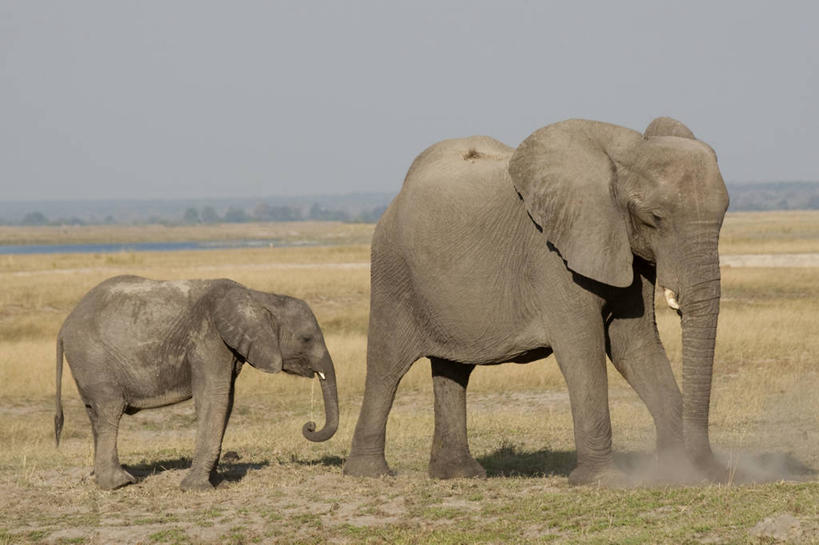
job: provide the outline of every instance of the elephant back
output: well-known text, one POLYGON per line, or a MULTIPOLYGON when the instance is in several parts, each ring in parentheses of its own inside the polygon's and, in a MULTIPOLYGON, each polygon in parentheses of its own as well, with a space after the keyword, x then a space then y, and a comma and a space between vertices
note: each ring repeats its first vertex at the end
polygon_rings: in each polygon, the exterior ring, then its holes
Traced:
POLYGON ((411 165, 404 180, 404 184, 423 182, 433 177, 456 177, 461 174, 468 175, 478 173, 482 170, 495 168, 499 165, 505 167, 515 150, 494 138, 479 135, 469 137, 444 140, 431 145, 418 155, 411 165))

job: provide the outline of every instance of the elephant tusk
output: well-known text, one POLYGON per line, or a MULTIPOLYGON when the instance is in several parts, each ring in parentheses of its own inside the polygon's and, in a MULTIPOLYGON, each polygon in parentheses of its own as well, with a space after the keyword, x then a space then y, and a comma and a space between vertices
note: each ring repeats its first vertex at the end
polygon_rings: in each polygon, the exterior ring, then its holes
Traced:
POLYGON ((667 303, 669 307, 675 310, 679 310, 680 306, 677 299, 677 295, 672 289, 664 288, 664 295, 667 303))
POLYGON ((326 380, 326 378, 323 372, 317 371, 318 377, 319 375, 320 380, 326 380))

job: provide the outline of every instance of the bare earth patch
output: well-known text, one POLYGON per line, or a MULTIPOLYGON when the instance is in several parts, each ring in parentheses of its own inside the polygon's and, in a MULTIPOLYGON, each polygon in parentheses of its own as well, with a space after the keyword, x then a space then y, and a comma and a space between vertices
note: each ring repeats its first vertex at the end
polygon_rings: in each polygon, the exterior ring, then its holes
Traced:
MULTIPOLYGON (((7 543, 286 543, 433 542, 445 536, 462 536, 465 542, 480 541, 483 534, 491 541, 577 543, 581 532, 614 542, 646 530, 644 542, 678 543, 692 523, 702 528, 697 541, 720 543, 724 537, 714 505, 729 505, 732 513, 752 522, 746 534, 767 543, 781 535, 808 537, 819 522, 815 501, 819 496, 815 474, 802 475, 811 482, 725 487, 701 484, 693 487, 641 486, 627 491, 569 487, 565 477, 573 465, 568 397, 564 391, 521 391, 469 395, 470 429, 473 454, 488 468, 489 479, 436 481, 425 476, 432 422, 429 392, 399 392, 388 434, 388 460, 399 475, 380 479, 358 479, 341 476, 342 456, 352 435, 351 421, 329 447, 307 443, 296 432, 307 408, 296 403, 287 419, 295 424, 270 450, 236 441, 238 430, 260 425, 272 408, 254 396, 243 409, 241 400, 227 433, 225 452, 232 452, 219 467, 221 481, 213 492, 182 492, 178 487, 190 463, 193 446, 192 408, 185 404, 125 417, 122 460, 140 482, 112 492, 98 490, 89 474, 88 445, 90 433, 74 433, 58 451, 46 444, 42 449, 76 456, 55 467, 7 465, 0 468, 0 511, 4 516, 0 535, 7 543), (775 507, 789 516, 787 523, 762 523, 775 507), (162 445, 179 444, 170 454, 162 445)), ((636 441, 619 439, 616 446, 618 462, 626 472, 652 463, 652 433, 648 426, 636 441)), ((624 428, 618 413, 644 410, 635 395, 613 390, 615 435, 624 428)), ((811 460, 816 438, 793 453, 794 459, 811 460)), ((71 423, 82 428, 80 407, 71 406, 71 423)), ((27 413, 17 411, 4 417, 25 417, 27 413)), ((46 406, 33 411, 48 416, 46 406)), ((762 444, 746 446, 761 452, 762 444)), ((649 423, 639 417, 641 430, 649 423)), ((715 442, 722 442, 717 429, 715 442)))

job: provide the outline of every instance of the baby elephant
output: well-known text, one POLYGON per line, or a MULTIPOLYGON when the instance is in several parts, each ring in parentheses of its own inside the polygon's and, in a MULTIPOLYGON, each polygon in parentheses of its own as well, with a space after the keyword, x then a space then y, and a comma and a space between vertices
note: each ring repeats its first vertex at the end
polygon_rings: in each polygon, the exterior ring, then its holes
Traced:
POLYGON ((94 473, 99 487, 110 490, 136 481, 119 463, 116 444, 118 425, 123 412, 129 414, 194 398, 197 421, 196 447, 191 469, 180 485, 184 489, 208 489, 220 455, 222 438, 233 405, 234 383, 244 362, 270 374, 280 371, 307 377, 320 376, 326 415, 324 428, 317 431, 314 422, 305 423, 302 434, 311 441, 327 441, 338 427, 338 405, 334 367, 316 319, 307 304, 299 299, 251 290, 231 280, 156 281, 134 276, 119 276, 106 280, 87 293, 63 323, 57 341, 55 437, 58 445, 63 423, 61 399, 62 362, 64 353, 91 421, 95 446, 94 473))

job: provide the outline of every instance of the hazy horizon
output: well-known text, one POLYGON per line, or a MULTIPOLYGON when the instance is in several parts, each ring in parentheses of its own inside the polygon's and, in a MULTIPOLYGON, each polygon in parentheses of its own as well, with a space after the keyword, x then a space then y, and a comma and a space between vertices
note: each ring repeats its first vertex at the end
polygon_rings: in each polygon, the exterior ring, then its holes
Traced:
POLYGON ((691 2, 669 5, 634 0, 613 4, 414 2, 410 5, 374 2, 293 4, 274 2, 213 3, 189 1, 123 4, 80 0, 72 3, 7 2, 0 9, 0 201, 197 199, 397 192, 413 158, 431 143, 448 138, 484 133, 514 146, 542 125, 574 117, 597 119, 641 130, 657 115, 678 117, 717 151, 724 178, 730 183, 819 180, 819 163, 815 159, 819 129, 819 37, 814 28, 819 6, 806 2, 691 2))
POLYGON ((307 199, 333 197, 341 197, 359 195, 397 195, 397 189, 394 191, 351 191, 306 193, 302 194, 278 195, 271 194, 267 195, 226 195, 204 196, 199 195, 164 197, 145 197, 141 196, 111 197, 65 198, 51 198, 47 197, 30 199, 3 199, 2 202, 11 203, 68 202, 95 202, 116 201, 120 202, 137 201, 158 201, 163 202, 188 201, 192 202, 199 201, 246 200, 278 200, 307 199))
MULTIPOLYGON (((0 204, 53 203, 136 202, 142 201, 149 202, 188 202, 192 203, 205 202, 257 201, 262 202, 291 201, 295 200, 308 201, 312 199, 322 199, 336 197, 373 196, 383 196, 391 198, 398 194, 399 186, 393 190, 385 191, 353 191, 323 192, 283 195, 270 194, 266 195, 227 195, 205 196, 197 195, 165 197, 126 196, 122 197, 52 198, 48 197, 28 199, 3 199, 0 204)), ((819 180, 779 180, 777 181, 759 181, 739 182, 725 181, 728 188, 743 186, 761 186, 802 184, 814 186, 819 185, 819 180)))

